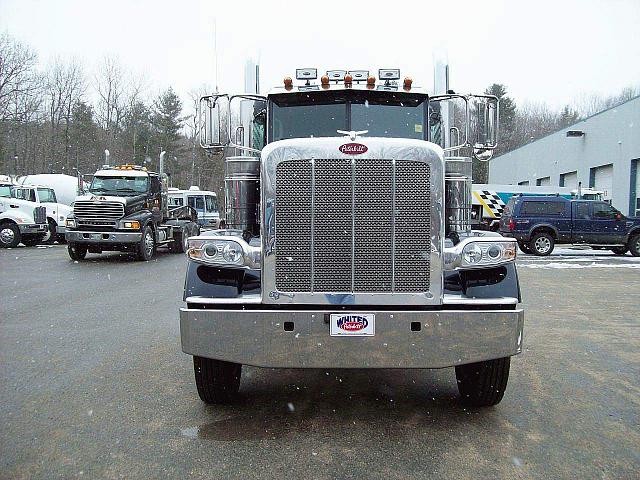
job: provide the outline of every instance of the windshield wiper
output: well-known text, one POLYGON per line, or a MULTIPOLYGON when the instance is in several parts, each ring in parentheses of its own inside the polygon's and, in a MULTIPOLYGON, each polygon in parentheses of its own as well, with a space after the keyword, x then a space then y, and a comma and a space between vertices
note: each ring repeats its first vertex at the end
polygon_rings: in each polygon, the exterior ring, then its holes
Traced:
POLYGON ((101 191, 103 192, 108 191, 108 190, 102 187, 97 187, 92 189, 91 187, 89 190, 89 192, 94 193, 92 192, 97 192, 101 191))

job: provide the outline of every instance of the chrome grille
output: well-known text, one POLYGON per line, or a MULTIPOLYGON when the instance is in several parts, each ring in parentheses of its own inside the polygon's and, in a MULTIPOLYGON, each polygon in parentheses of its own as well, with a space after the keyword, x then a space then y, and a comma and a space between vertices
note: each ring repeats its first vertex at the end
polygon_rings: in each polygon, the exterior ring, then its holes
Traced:
POLYGON ((47 223, 46 208, 47 207, 42 206, 34 208, 33 214, 34 218, 34 222, 37 224, 43 224, 47 223))
POLYGON ((112 226, 116 226, 116 221, 124 216, 124 205, 118 202, 102 201, 76 201, 74 204, 74 213, 78 225, 112 226))
POLYGON ((345 293, 349 292, 392 293, 428 292, 430 285, 429 281, 431 242, 430 166, 423 162, 404 160, 364 159, 317 159, 313 160, 293 160, 280 163, 276 170, 275 222, 276 254, 275 272, 277 290, 285 292, 324 292, 345 293))

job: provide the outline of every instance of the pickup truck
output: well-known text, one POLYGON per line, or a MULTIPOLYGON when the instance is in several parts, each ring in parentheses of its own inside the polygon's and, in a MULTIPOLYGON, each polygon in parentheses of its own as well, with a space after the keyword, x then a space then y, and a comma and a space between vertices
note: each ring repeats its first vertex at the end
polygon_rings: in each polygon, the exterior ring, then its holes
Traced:
POLYGON ((515 238, 523 252, 541 256, 549 255, 553 251, 555 244, 580 244, 600 248, 607 248, 617 255, 623 255, 629 251, 635 256, 640 256, 640 218, 629 218, 604 201, 571 200, 558 196, 531 196, 519 195, 511 198, 505 208, 500 221, 500 232, 504 236, 515 238))

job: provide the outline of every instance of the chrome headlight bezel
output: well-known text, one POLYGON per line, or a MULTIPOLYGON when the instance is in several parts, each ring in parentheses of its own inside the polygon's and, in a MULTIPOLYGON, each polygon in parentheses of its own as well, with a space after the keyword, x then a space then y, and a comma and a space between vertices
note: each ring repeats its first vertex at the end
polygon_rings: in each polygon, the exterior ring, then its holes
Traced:
POLYGON ((475 237, 464 239, 455 246, 444 248, 444 270, 471 269, 476 269, 489 268, 510 263, 515 261, 517 256, 517 240, 503 237, 475 237), (493 255, 488 255, 491 250, 493 255), (471 251, 475 254, 470 255, 471 251))
POLYGON ((261 261, 261 253, 260 248, 252 246, 239 237, 231 236, 217 236, 213 237, 203 236, 189 237, 188 242, 187 255, 189 259, 202 264, 221 267, 247 269, 259 269, 261 261))

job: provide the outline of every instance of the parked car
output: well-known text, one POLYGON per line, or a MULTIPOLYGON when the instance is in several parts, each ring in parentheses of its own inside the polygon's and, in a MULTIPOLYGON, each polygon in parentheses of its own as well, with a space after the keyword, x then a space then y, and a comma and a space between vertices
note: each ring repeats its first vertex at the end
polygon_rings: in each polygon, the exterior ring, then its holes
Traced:
POLYGON ((555 244, 580 244, 600 248, 608 248, 616 254, 622 255, 629 251, 635 256, 640 256, 640 218, 628 218, 608 203, 601 201, 571 200, 558 196, 523 196, 513 196, 506 206, 500 221, 500 232, 505 236, 516 238, 522 251, 540 256, 548 255, 553 251, 555 244))

